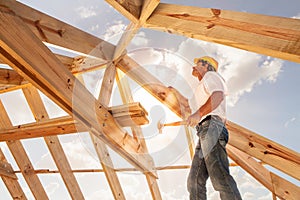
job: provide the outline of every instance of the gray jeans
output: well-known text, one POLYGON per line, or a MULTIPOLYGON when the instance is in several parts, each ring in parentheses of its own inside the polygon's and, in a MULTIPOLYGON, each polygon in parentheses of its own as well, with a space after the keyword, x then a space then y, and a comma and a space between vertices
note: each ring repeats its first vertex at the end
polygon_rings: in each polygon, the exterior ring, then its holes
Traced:
POLYGON ((222 121, 213 116, 212 118, 203 122, 196 127, 199 140, 195 150, 195 154, 192 163, 187 183, 188 190, 190 194, 190 200, 206 200, 206 183, 209 176, 213 186, 216 191, 218 191, 222 200, 241 200, 241 197, 235 181, 234 180, 229 171, 229 164, 227 154, 225 147, 228 141, 228 132, 222 121))

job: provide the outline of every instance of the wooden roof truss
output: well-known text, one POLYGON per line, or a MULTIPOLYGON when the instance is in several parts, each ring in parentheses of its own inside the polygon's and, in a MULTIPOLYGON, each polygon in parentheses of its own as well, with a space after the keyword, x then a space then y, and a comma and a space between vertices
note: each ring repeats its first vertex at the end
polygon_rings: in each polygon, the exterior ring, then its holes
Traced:
MULTIPOLYGON (((0 150, 0 175, 13 199, 27 199, 15 173, 21 173, 36 199, 49 199, 37 175, 39 173, 48 173, 35 170, 21 142, 22 139, 43 137, 61 176, 72 199, 84 199, 84 196, 75 178, 74 174, 59 140, 58 135, 84 131, 89 132, 103 169, 113 195, 115 199, 126 199, 116 172, 123 169, 115 169, 107 148, 108 146, 129 162, 135 168, 126 170, 138 170, 145 175, 153 199, 162 199, 157 180, 158 176, 156 171, 161 169, 155 166, 153 160, 148 152, 141 128, 133 124, 141 125, 147 122, 147 111, 135 101, 126 78, 129 77, 141 86, 181 118, 188 114, 178 108, 187 106, 187 99, 181 96, 175 101, 167 96, 180 94, 168 87, 127 55, 126 48, 140 27, 153 29, 226 45, 262 54, 300 63, 300 20, 238 12, 160 3, 160 0, 130 0, 126 1, 106 0, 112 6, 131 21, 122 37, 116 46, 65 23, 13 0, 0 0, 0 62, 9 65, 12 69, 0 69, 0 93, 21 89, 37 122, 14 127, 2 103, 0 101, 0 141, 6 143, 21 171, 15 171, 0 150), (81 74, 101 68, 106 69, 99 96, 95 98, 85 87, 81 74), (69 114, 65 117, 50 119, 38 91, 42 92, 69 114), (86 56, 69 57, 55 54, 49 50, 46 44, 51 44, 79 52, 86 56), (124 105, 108 107, 115 79, 117 83, 124 105), (121 127, 131 126, 131 134, 121 127)), ((295 199, 300 196, 299 187, 268 170, 264 165, 269 165, 300 181, 300 165, 300 154, 240 126, 232 122, 227 123, 231 136, 227 149, 231 159, 272 192, 273 196, 283 199, 295 199)), ((188 128, 185 128, 190 146, 190 155, 193 156, 194 147, 193 140, 188 128)), ((169 169, 189 168, 189 166, 169 167, 169 169)))

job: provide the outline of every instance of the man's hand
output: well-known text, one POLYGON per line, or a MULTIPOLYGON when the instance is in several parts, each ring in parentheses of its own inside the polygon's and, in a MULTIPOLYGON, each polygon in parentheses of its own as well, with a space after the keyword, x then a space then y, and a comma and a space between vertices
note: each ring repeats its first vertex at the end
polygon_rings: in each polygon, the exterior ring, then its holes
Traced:
POLYGON ((194 127, 195 126, 200 122, 201 117, 198 111, 196 111, 196 112, 189 116, 187 120, 187 125, 190 126, 194 127))

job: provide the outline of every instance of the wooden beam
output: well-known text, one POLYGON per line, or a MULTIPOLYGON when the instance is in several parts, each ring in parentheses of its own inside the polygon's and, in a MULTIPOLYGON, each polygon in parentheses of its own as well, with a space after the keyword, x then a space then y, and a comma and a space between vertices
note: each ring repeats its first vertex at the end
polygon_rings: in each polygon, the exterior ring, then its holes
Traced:
POLYGON ((81 123, 95 135, 100 138, 114 150, 118 153, 134 166, 143 171, 152 171, 148 164, 148 156, 137 153, 138 145, 126 131, 120 128, 106 108, 94 98, 92 94, 79 82, 75 78, 50 51, 31 31, 28 27, 23 24, 23 21, 12 13, 2 8, 0 14, 0 45, 1 58, 12 67, 21 75, 32 83, 68 113, 77 117, 77 120, 81 123))
POLYGON ((299 180, 300 180, 300 170, 294 170, 300 168, 300 154, 287 148, 268 139, 255 133, 232 122, 228 121, 227 123, 227 127, 230 133, 229 144, 242 151, 283 172, 299 180))
MULTIPOLYGON (((6 143, 16 162, 21 171, 24 178, 32 193, 36 200, 37 199, 48 199, 48 197, 38 177, 34 172, 34 169, 32 164, 22 144, 19 140, 14 140, 6 142, 6 143)), ((0 102, 0 119, 1 117, 0 129, 7 129, 12 127, 12 126, 11 122, 1 101, 0 102)), ((23 196, 20 192, 19 194, 19 195, 23 196)))
POLYGON ((0 142, 12 140, 28 139, 32 138, 43 137, 54 135, 58 135, 65 134, 75 133, 88 130, 83 126, 83 125, 77 122, 71 117, 67 116, 69 117, 63 117, 52 119, 46 121, 30 123, 30 124, 21 125, 7 129, 4 129, 0 130, 0 142))
POLYGON ((141 11, 141 14, 139 20, 139 21, 142 26, 151 15, 158 5, 159 5, 160 1, 161 0, 144 0, 141 11))
MULTIPOLYGON (((71 171, 72 170, 64 151, 58 137, 56 136, 49 136, 44 138, 44 140, 47 145, 50 152, 54 160, 69 193, 72 199, 84 199, 84 197, 74 175, 71 171)), ((44 121, 49 119, 49 117, 45 107, 37 89, 32 86, 31 87, 23 89, 23 92, 31 110, 37 122, 44 121)))
MULTIPOLYGON (((55 55, 64 65, 71 73, 75 75, 78 74, 96 70, 106 67, 106 63, 104 63, 100 60, 96 58, 93 58, 85 56, 77 56, 73 58, 67 56, 56 54, 55 55)), ((15 90, 24 88, 29 87, 32 85, 16 72, 14 70, 4 69, 0 69, 0 94, 3 93, 15 90)), ((0 63, 7 64, 2 61, 0 59, 0 63)))
POLYGON ((118 43, 115 49, 113 57, 113 60, 117 60, 125 54, 126 52, 125 50, 128 45, 130 42, 134 37, 140 28, 145 22, 149 17, 157 6, 158 6, 159 2, 159 0, 145 0, 143 3, 141 10, 141 14, 138 22, 131 22, 127 27, 121 38, 118 43))
POLYGON ((258 181, 273 193, 277 196, 282 199, 297 199, 297 197, 299 197, 300 192, 300 188, 288 181, 276 175, 268 170, 254 159, 252 157, 245 153, 230 145, 227 145, 227 150, 229 157, 246 171, 251 175, 258 181))
MULTIPOLYGON (((116 77, 118 86, 122 99, 123 103, 129 103, 134 102, 134 101, 130 87, 127 78, 123 72, 118 69, 117 70, 116 77)), ((150 191, 153 199, 157 200, 162 199, 158 184, 156 178, 151 175, 152 174, 145 173, 145 174, 150 191)), ((139 142, 145 151, 144 153, 148 153, 147 147, 142 130, 140 127, 131 127, 131 128, 133 135, 139 142)), ((154 165, 154 163, 152 160, 152 164, 154 165)))
POLYGON ((20 85, 24 83, 25 82, 24 78, 17 73, 13 70, 8 69, 4 69, 0 68, 0 85, 11 85, 15 86, 16 85, 20 85))
MULTIPOLYGON (((9 192, 12 198, 15 199, 25 200, 27 199, 17 179, 6 176, 1 176, 1 177, 9 192)), ((6 158, 5 157, 0 147, 0 161, 3 162, 7 162, 6 158)), ((15 172, 12 173, 15 174, 15 172)))
POLYGON ((278 58, 300 63, 300 20, 296 19, 254 14, 216 9, 204 8, 178 5, 166 4, 161 3, 147 21, 145 27, 170 33, 178 34, 193 38, 221 44, 278 58))
POLYGON ((126 1, 122 0, 104 0, 108 3, 118 11, 126 17, 126 18, 135 23, 137 23, 139 18, 140 12, 140 8, 142 4, 142 2, 141 0, 137 0, 137 3, 133 3, 135 2, 131 0, 126 1))
MULTIPOLYGON (((93 135, 91 135, 94 145, 95 148, 105 174, 113 195, 115 199, 126 199, 121 185, 117 175, 114 169, 114 165, 111 158, 108 150, 105 144, 93 135)), ((98 99, 103 105, 108 106, 110 102, 113 87, 115 78, 116 70, 115 66, 111 63, 106 69, 104 74, 100 91, 98 98, 98 99)))
MULTIPOLYGON (((64 116, 66 117, 61 117, 52 119, 44 120, 27 124, 21 125, 16 126, 9 129, 0 129, 0 142, 4 141, 26 139, 58 135, 75 133, 89 131, 83 125, 69 116, 64 116)), ((135 126, 143 124, 148 121, 144 112, 140 108, 140 103, 126 104, 128 105, 108 107, 109 113, 112 113, 116 121, 122 126, 135 126)), ((44 119, 45 116, 35 116, 36 119, 44 119)))
POLYGON ((96 57, 104 63, 111 61, 114 50, 114 45, 81 30, 61 21, 27 6, 21 3, 14 0, 0 0, 0 5, 7 10, 13 12, 22 19, 35 35, 43 41, 52 44, 92 56, 96 57))
POLYGON ((300 187, 293 184, 277 175, 271 172, 270 172, 273 185, 274 189, 275 187, 275 191, 274 193, 278 196, 283 199, 287 199, 294 200, 298 199, 300 195, 300 187), (279 195, 280 193, 280 197, 279 195))
POLYGON ((16 180, 18 179, 14 172, 13 173, 13 169, 11 165, 9 165, 11 164, 5 161, 1 160, 0 161, 0 176, 5 176, 16 180))

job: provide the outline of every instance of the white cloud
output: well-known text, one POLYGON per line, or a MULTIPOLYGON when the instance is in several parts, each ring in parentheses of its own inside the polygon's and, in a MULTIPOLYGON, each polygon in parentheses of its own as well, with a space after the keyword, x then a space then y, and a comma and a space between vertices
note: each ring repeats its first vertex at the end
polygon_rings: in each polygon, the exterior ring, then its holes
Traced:
POLYGON ((144 47, 147 46, 149 41, 146 36, 145 32, 141 31, 142 32, 138 32, 132 40, 131 43, 136 46, 140 47, 144 47))
POLYGON ((116 21, 108 28, 107 28, 105 33, 103 37, 105 41, 109 42, 116 45, 119 40, 124 32, 126 28, 126 25, 121 21, 116 21))
POLYGON ((97 14, 94 7, 90 6, 92 7, 86 7, 82 6, 77 8, 76 7, 76 11, 79 13, 80 17, 85 19, 93 16, 96 16, 97 14))
POLYGON ((52 182, 50 183, 45 186, 45 190, 46 190, 48 195, 50 196, 55 193, 55 191, 59 188, 59 184, 56 182, 52 182))
POLYGON ((300 19, 300 13, 296 14, 298 15, 291 17, 295 19, 300 19))
POLYGON ((243 199, 256 199, 256 195, 250 192, 245 192, 243 195, 243 199))
MULTIPOLYGON (((87 149, 85 142, 80 139, 78 135, 66 135, 65 137, 71 138, 71 141, 66 142, 65 140, 60 137, 60 141, 63 147, 65 153, 72 168, 72 169, 93 168, 99 168, 100 166, 99 162, 96 157, 96 154, 91 155, 91 149, 87 149)), ((48 169, 57 169, 54 162, 53 161, 50 153, 46 153, 46 154, 42 156, 38 162, 36 164, 37 168, 48 169)))
POLYGON ((287 128, 291 122, 292 124, 296 119, 297 118, 293 117, 284 123, 284 127, 287 128))

